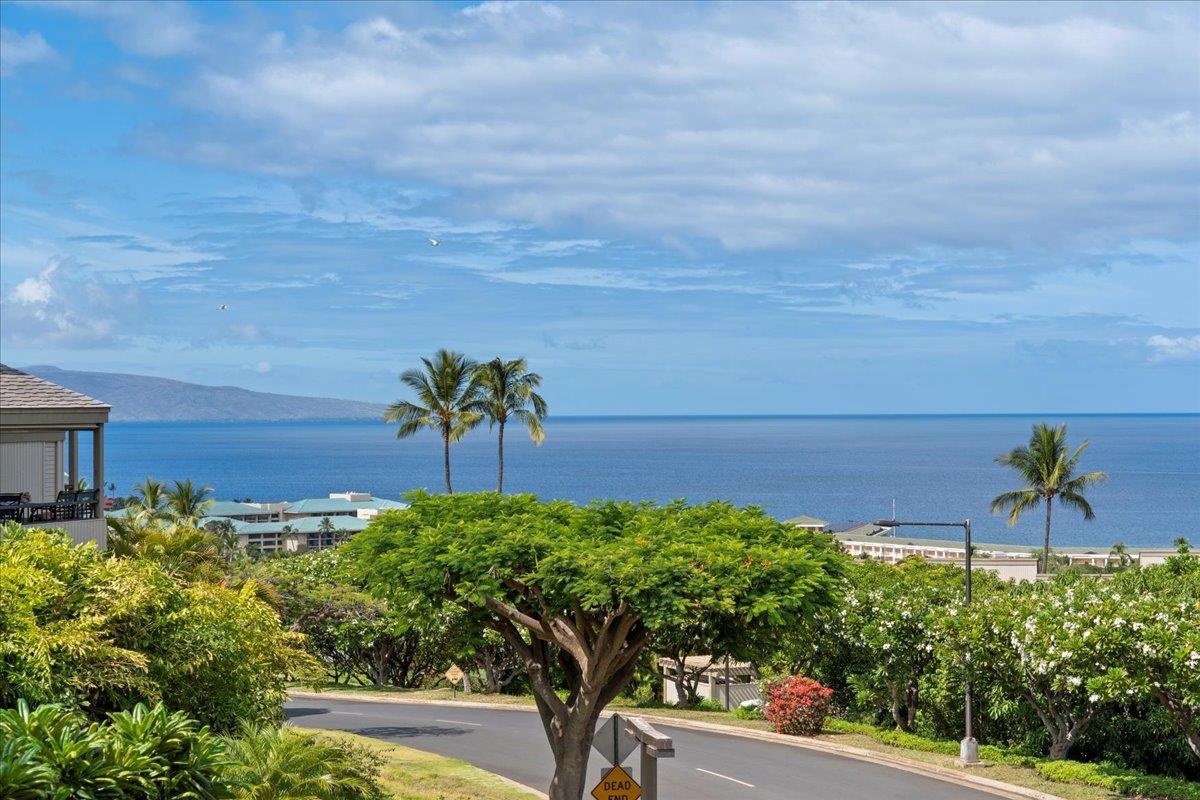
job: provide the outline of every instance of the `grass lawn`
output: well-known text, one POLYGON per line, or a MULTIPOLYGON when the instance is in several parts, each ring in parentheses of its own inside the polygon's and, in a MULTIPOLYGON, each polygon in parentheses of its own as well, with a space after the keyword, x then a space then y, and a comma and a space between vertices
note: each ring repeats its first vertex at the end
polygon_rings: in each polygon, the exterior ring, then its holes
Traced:
POLYGON ((530 800, 534 795, 466 762, 339 731, 317 730, 322 736, 351 741, 381 755, 385 759, 379 783, 397 800, 530 800))

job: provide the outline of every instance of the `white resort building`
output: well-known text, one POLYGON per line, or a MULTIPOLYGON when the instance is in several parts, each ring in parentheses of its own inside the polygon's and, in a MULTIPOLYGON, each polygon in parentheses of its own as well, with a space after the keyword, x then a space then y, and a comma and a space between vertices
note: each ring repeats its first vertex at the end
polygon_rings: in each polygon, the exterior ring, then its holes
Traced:
POLYGON ((32 527, 50 527, 66 530, 76 543, 94 542, 102 549, 106 543, 104 488, 104 428, 112 408, 105 403, 4 365, 0 364, 0 522, 13 522, 32 527), (90 488, 80 488, 81 432, 85 435, 90 453, 90 488))
POLYGON ((281 552, 293 553, 308 550, 326 549, 356 533, 361 532, 381 512, 408 508, 407 503, 376 497, 364 492, 334 492, 323 498, 311 498, 288 502, 262 503, 216 500, 205 509, 202 525, 209 527, 222 521, 227 522, 238 537, 240 546, 266 554, 281 552))
MULTIPOLYGON (((821 522, 810 517, 798 517, 784 521, 809 530, 823 530, 839 542, 850 556, 895 563, 905 558, 917 556, 931 560, 962 564, 965 560, 965 545, 961 539, 929 539, 897 535, 896 530, 869 523, 852 525, 842 530, 828 530, 828 526, 817 528, 812 524, 800 524, 792 520, 821 522)), ((973 542, 973 568, 990 570, 1007 579, 1023 580, 1036 578, 1039 548, 1006 544, 973 542)), ((1071 564, 1103 568, 1112 564, 1115 558, 1107 548, 1053 547, 1053 555, 1066 557, 1071 564)), ((1177 551, 1173 550, 1128 547, 1125 552, 1129 558, 1144 566, 1161 562, 1177 551)))

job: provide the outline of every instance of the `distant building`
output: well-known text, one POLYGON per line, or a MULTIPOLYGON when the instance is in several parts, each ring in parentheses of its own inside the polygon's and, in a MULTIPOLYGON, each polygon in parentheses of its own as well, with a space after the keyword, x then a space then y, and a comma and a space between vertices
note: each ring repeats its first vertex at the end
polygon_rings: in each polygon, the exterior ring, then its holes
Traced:
POLYGON ((255 504, 246 502, 217 500, 212 502, 204 511, 204 516, 212 518, 223 518, 252 523, 277 521, 280 517, 279 509, 271 509, 268 504, 255 504))
POLYGON ((386 510, 400 510, 408 507, 406 503, 374 497, 368 493, 358 492, 329 493, 328 498, 306 499, 287 504, 282 510, 282 520, 293 520, 306 517, 357 517, 361 519, 369 519, 386 510))
POLYGON ((102 549, 106 543, 104 512, 104 428, 112 409, 105 403, 4 365, 0 364, 0 521, 14 521, 27 526, 65 529, 76 543, 95 542, 102 549), (90 437, 92 471, 90 489, 80 489, 80 432, 90 437))
MULTIPOLYGON (((831 534, 849 555, 894 563, 911 556, 918 556, 932 560, 960 562, 965 561, 965 546, 962 540, 918 538, 894 535, 893 530, 867 523, 831 534)), ((984 566, 1000 560, 1035 561, 1040 548, 1026 547, 1004 544, 973 542, 973 562, 984 566)), ((1057 556, 1065 556, 1071 565, 1086 565, 1101 568, 1108 566, 1116 560, 1107 548, 1055 547, 1051 552, 1057 556)), ((1130 548, 1126 549, 1128 556, 1136 562, 1144 564, 1159 563, 1175 551, 1130 548)), ((1017 571, 1023 577, 1025 567, 1006 565, 1004 572, 1017 571)))
POLYGON ((814 517, 803 515, 784 520, 785 524, 789 524, 793 526, 816 531, 823 531, 829 525, 826 521, 814 517))
POLYGON ((365 529, 371 520, 383 511, 406 509, 406 503, 375 497, 365 492, 334 492, 323 498, 311 498, 288 502, 259 503, 234 501, 215 501, 206 508, 202 525, 209 526, 220 521, 227 521, 239 539, 240 546, 266 554, 281 552, 290 553, 328 548, 365 529))

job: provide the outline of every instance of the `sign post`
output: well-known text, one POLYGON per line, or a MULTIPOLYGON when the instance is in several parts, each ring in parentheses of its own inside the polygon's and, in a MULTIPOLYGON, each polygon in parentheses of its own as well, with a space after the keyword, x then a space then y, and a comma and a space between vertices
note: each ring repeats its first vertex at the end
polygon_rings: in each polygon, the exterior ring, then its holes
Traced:
POLYGON ((673 740, 660 733, 640 717, 626 718, 614 713, 595 733, 593 745, 613 767, 602 770, 600 782, 592 789, 591 796, 597 800, 657 800, 657 762, 659 758, 669 758, 674 756, 673 740), (621 766, 621 762, 640 747, 641 785, 621 766))
POLYGON ((464 672, 456 665, 452 665, 444 674, 446 678, 450 683, 452 688, 452 696, 456 697, 457 691, 457 684, 464 679, 464 672))

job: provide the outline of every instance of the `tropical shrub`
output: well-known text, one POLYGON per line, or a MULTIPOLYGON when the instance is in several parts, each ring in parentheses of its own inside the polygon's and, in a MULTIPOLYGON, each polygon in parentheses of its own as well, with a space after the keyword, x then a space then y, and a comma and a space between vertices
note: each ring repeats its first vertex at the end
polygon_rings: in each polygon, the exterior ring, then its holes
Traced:
POLYGON ((49 703, 32 710, 23 699, 16 708, 0 712, 0 796, 14 800, 93 798, 97 800, 160 800, 168 797, 183 800, 216 800, 234 797, 233 785, 224 777, 228 763, 223 742, 183 714, 168 712, 161 704, 151 708, 139 704, 130 711, 113 713, 106 724, 90 723, 79 712, 49 703))
POLYGON ((773 723, 777 732, 795 735, 816 735, 821 731, 825 718, 831 713, 833 690, 811 679, 801 676, 791 676, 778 681, 765 682, 766 703, 763 710, 764 718, 773 723))
POLYGON ((302 636, 282 629, 276 612, 258 598, 252 583, 237 590, 209 582, 183 583, 150 559, 104 558, 93 545, 75 546, 63 532, 14 526, 6 527, 0 540, 0 707, 13 707, 21 697, 33 704, 56 703, 78 709, 97 721, 107 712, 160 701, 218 730, 234 730, 242 717, 262 722, 279 718, 287 675, 311 668, 314 662, 302 649, 302 636))
POLYGON ((227 740, 232 763, 227 774, 237 788, 236 797, 240 800, 381 800, 387 797, 377 782, 383 759, 369 750, 335 738, 318 736, 289 727, 265 727, 245 726, 238 737, 227 740))

